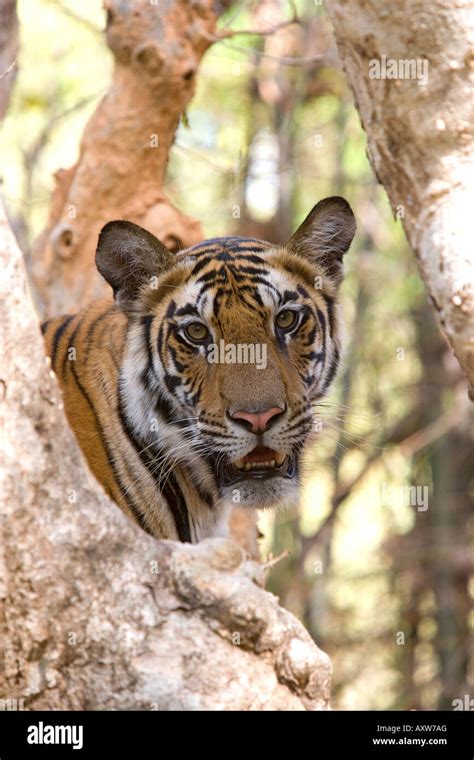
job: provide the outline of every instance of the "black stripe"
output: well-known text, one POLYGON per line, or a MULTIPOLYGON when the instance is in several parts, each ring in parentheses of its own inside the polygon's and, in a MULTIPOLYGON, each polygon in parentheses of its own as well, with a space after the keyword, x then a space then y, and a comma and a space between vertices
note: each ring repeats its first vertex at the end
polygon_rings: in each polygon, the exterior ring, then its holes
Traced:
POLYGON ((182 492, 174 475, 170 474, 165 478, 165 482, 161 484, 161 492, 164 496, 173 515, 179 538, 181 542, 187 542, 191 543, 191 534, 188 509, 182 492))
POLYGON ((171 357, 177 371, 184 374, 187 368, 187 366, 180 361, 177 356, 177 353, 175 349, 172 345, 168 345, 168 351, 171 357))
POLYGON ((227 434, 220 433, 214 430, 210 431, 205 431, 206 430, 203 431, 204 435, 216 437, 229 440, 230 439, 234 440, 237 437, 233 434, 231 434, 225 433, 227 434))
POLYGON ((123 499, 136 519, 142 529, 151 535, 153 535, 151 531, 148 527, 141 512, 128 493, 122 482, 120 475, 117 470, 115 463, 112 457, 95 408, 88 394, 80 381, 75 368, 71 362, 71 368, 75 381, 88 405, 93 415, 96 429, 99 435, 106 454, 108 463, 112 471, 115 480, 119 488, 123 499))
POLYGON ((167 373, 165 373, 164 377, 164 381, 167 389, 171 395, 174 395, 176 388, 180 387, 182 383, 182 379, 177 376, 172 376, 167 373))
POLYGON ((190 390, 190 391, 186 393, 186 398, 196 406, 199 402, 201 398, 202 392, 202 387, 199 385, 196 389, 195 391, 194 389, 194 385, 190 390))
MULTIPOLYGON (((85 355, 82 362, 86 363, 88 360, 91 348, 92 348, 92 340, 93 334, 98 324, 104 319, 109 316, 111 312, 117 310, 114 304, 109 307, 103 312, 95 318, 89 326, 86 335, 84 339, 85 351, 85 355)), ((74 336, 75 338, 75 331, 74 336)))
POLYGON ((65 351, 61 368, 61 375, 64 381, 66 380, 66 368, 70 363, 68 353, 70 347, 75 347, 74 343, 77 333, 80 328, 82 324, 82 317, 76 326, 73 331, 69 339, 68 344, 68 350, 65 351))
POLYGON ((245 286, 239 289, 238 294, 239 300, 241 300, 246 306, 252 310, 260 312, 260 310, 263 306, 263 301, 258 291, 250 286, 245 286), (255 303, 253 303, 242 296, 242 291, 251 291, 251 297, 254 299, 255 303))
POLYGON ((333 379, 337 370, 339 363, 339 358, 340 358, 338 350, 336 346, 334 349, 334 353, 329 370, 323 385, 321 392, 326 391, 333 379))
POLYGON ((334 329, 334 300, 327 295, 326 294, 322 294, 325 301, 327 310, 329 325, 330 336, 332 337, 334 329))
POLYGON ((172 421, 174 414, 174 410, 170 402, 161 394, 159 394, 156 399, 155 408, 158 413, 162 416, 166 423, 168 423, 172 421))
MULTIPOLYGON (((214 315, 217 317, 220 306, 220 302, 226 295, 230 295, 232 291, 228 289, 224 290, 218 286, 222 286, 222 281, 215 283, 208 283, 202 286, 198 298, 199 300, 206 291, 210 289, 217 283, 218 287, 214 301, 213 308, 214 315)), ((272 284, 260 277, 252 277, 251 284, 247 285, 239 286, 238 292, 245 291, 251 291, 255 294, 256 291, 255 284, 256 283, 266 286, 269 290, 274 292, 279 298, 280 294, 279 291, 272 284)), ((258 300, 254 295, 256 301, 258 300)))
MULTIPOLYGON (((171 325, 169 332, 173 335, 173 339, 178 343, 179 343, 182 348, 187 349, 186 354, 190 356, 199 352, 200 346, 195 345, 191 345, 187 339, 181 334, 180 329, 178 325, 171 325)), ((163 368, 164 366, 164 359, 160 356, 162 359, 163 368)), ((168 344, 167 349, 169 352, 170 347, 168 344)))
POLYGON ((218 270, 214 269, 202 275, 196 280, 196 284, 207 283, 213 283, 218 277, 220 273, 222 268, 218 270))
MULTIPOLYGON (((253 246, 254 247, 248 246, 240 246, 234 249, 230 249, 238 255, 242 254, 246 259, 248 253, 252 254, 259 253, 269 250, 269 245, 263 247, 253 246)), ((251 256, 247 258, 253 258, 257 259, 259 257, 253 257, 251 256)), ((258 259, 263 262, 265 260, 258 259)))
POLYGON ((173 298, 168 305, 165 315, 166 318, 171 319, 172 319, 176 311, 176 303, 173 298))
POLYGON ((256 282, 257 283, 264 285, 274 292, 280 297, 280 293, 278 289, 269 282, 258 276, 256 276, 252 278, 252 283, 256 282))
POLYGON ((300 294, 301 295, 306 298, 310 298, 309 294, 304 287, 299 284, 297 286, 297 290, 300 294))
MULTIPOLYGON (((147 315, 142 318, 141 322, 143 327, 143 339, 145 343, 147 354, 147 365, 143 373, 142 378, 145 384, 148 388, 148 376, 150 372, 154 376, 153 357, 153 352, 151 342, 151 326, 154 319, 154 315, 147 315)), ((162 326, 160 326, 160 331, 161 333, 162 326)))
POLYGON ((51 321, 52 320, 47 320, 41 324, 41 331, 43 335, 44 335, 51 321))
POLYGON ((212 259, 213 258, 207 257, 199 260, 195 265, 191 272, 191 277, 195 276, 196 275, 206 266, 211 263, 212 259))
MULTIPOLYGON (((300 319, 299 323, 297 323, 297 330, 300 331, 303 326, 308 322, 311 311, 310 313, 308 310, 305 310, 302 315, 300 319)), ((314 314, 311 314, 311 317, 312 315, 314 320, 314 314)), ((310 334, 311 336, 311 331, 310 334)))
MULTIPOLYGON (((309 335, 308 333, 306 344, 309 345, 313 345, 314 341, 316 337, 317 330, 316 325, 316 321, 315 323, 311 329, 309 335)), ((313 314, 313 318, 314 320, 314 316, 313 314)))
POLYGON ((247 274, 253 276, 253 275, 264 276, 268 274, 268 267, 246 266, 241 266, 237 264, 235 267, 232 267, 232 271, 234 276, 238 275, 239 276, 245 275, 247 274))
POLYGON ((296 301, 298 297, 298 292, 294 291, 285 290, 282 295, 281 298, 281 304, 283 304, 289 301, 296 301))
MULTIPOLYGON (((195 265, 190 276, 195 276, 208 265, 216 261, 226 261, 234 265, 237 271, 246 272, 250 274, 267 272, 267 262, 261 257, 254 255, 250 255, 242 249, 239 249, 231 252, 225 251, 213 257, 208 256, 199 260, 195 265), (244 265, 249 263, 263 267, 263 270, 258 270, 244 265)), ((213 270, 202 276, 203 281, 217 276, 220 270, 213 270)))
POLYGON ((187 249, 186 252, 197 252, 204 249, 208 246, 219 245, 223 247, 227 247, 238 244, 256 243, 262 248, 256 248, 259 250, 268 248, 269 244, 266 242, 255 238, 234 236, 227 236, 225 237, 218 237, 205 240, 187 249))
POLYGON ((194 245, 187 249, 186 248, 186 252, 204 252, 208 246, 221 245, 223 241, 227 239, 221 237, 219 238, 211 238, 194 245))
POLYGON ((289 433, 296 429, 306 425, 309 422, 313 420, 311 414, 307 414, 306 412, 302 412, 297 415, 298 418, 302 415, 306 415, 302 419, 298 419, 298 422, 294 422, 295 418, 294 418, 289 426, 285 430, 285 434, 289 433))
POLYGON ((119 388, 118 410, 123 429, 131 443, 134 447, 142 463, 152 476, 157 486, 157 490, 165 499, 172 514, 180 541, 185 542, 191 542, 191 535, 188 512, 184 496, 174 475, 170 473, 161 483, 162 474, 154 469, 154 461, 166 453, 164 449, 157 446, 151 454, 149 449, 144 449, 136 438, 124 411, 119 388))
POLYGON ((246 261, 256 264, 267 265, 267 262, 262 258, 258 256, 251 255, 245 257, 246 261))
POLYGON ((55 331, 53 339, 52 351, 51 356, 51 363, 54 370, 55 368, 55 363, 60 339, 65 330, 70 323, 74 318, 75 315, 70 315, 65 317, 59 326, 55 331))
POLYGON ((323 343, 325 346, 326 338, 326 319, 322 311, 316 306, 316 311, 321 327, 323 334, 324 339, 323 343))
POLYGON ((190 304, 186 304, 188 305, 181 307, 176 310, 175 315, 178 316, 200 316, 198 309, 194 306, 190 304))
POLYGON ((199 304, 202 297, 208 290, 210 290, 217 284, 214 278, 208 282, 202 285, 197 298, 195 302, 199 304))
POLYGON ((314 351, 310 351, 312 352, 306 353, 301 355, 301 358, 310 361, 316 361, 316 363, 320 363, 323 359, 324 355, 323 351, 318 352, 314 351))

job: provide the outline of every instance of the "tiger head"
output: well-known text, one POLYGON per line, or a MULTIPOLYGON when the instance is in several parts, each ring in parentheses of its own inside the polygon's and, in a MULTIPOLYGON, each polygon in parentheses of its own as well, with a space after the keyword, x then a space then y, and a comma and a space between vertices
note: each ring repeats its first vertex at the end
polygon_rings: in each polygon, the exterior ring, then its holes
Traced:
POLYGON ((108 223, 101 232, 96 257, 98 269, 112 287, 119 307, 128 319, 126 345, 121 367, 119 392, 127 419, 143 446, 157 446, 172 454, 173 466, 187 468, 202 491, 212 495, 213 503, 261 508, 292 503, 297 496, 302 449, 313 427, 313 404, 326 392, 336 372, 340 355, 340 321, 337 298, 342 275, 342 259, 355 233, 355 218, 346 200, 334 196, 318 203, 284 247, 249 238, 227 237, 212 239, 174 255, 150 233, 132 223, 121 221, 108 223))

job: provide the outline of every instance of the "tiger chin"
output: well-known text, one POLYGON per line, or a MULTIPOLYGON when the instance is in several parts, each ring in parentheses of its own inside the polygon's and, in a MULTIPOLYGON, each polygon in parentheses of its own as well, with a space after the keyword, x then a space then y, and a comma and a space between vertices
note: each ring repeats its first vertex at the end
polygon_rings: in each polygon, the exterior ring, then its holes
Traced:
POLYGON ((66 414, 92 471, 112 499, 145 530, 157 538, 196 542, 208 537, 226 535, 229 515, 235 506, 256 509, 287 506, 298 501, 302 452, 314 425, 313 406, 329 389, 339 364, 341 327, 338 305, 343 259, 355 234, 355 219, 348 203, 340 197, 320 200, 284 247, 244 236, 215 238, 173 254, 157 238, 139 226, 126 221, 111 221, 100 232, 96 255, 96 267, 113 289, 113 298, 96 301, 81 312, 52 319, 43 325, 46 346, 62 390, 66 414))

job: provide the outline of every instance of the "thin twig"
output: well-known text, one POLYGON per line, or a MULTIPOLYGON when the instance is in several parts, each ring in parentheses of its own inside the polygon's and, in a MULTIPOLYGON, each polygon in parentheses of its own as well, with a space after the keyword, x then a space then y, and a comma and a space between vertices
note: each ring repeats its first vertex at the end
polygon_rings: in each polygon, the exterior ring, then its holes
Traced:
POLYGON ((23 158, 26 169, 33 169, 39 155, 42 151, 47 143, 51 133, 56 124, 81 109, 100 96, 100 92, 92 95, 88 95, 81 99, 71 106, 60 112, 55 112, 50 115, 43 128, 37 137, 33 144, 23 150, 23 158))
POLYGON ((228 29, 220 29, 215 36, 216 41, 222 40, 241 35, 262 36, 269 36, 280 30, 292 25, 301 23, 301 19, 299 18, 293 2, 291 3, 292 11, 292 17, 264 29, 240 29, 236 30, 228 29))
POLYGON ((54 5, 57 8, 66 16, 72 20, 80 24, 89 31, 96 35, 100 35, 102 38, 103 30, 92 22, 75 11, 68 6, 58 0, 48 0, 50 4, 54 5))
POLYGON ((0 76, 0 80, 4 79, 13 69, 16 65, 17 63, 17 59, 14 59, 7 68, 0 76))
POLYGON ((281 554, 274 558, 270 555, 266 562, 261 565, 264 570, 266 570, 275 565, 282 560, 286 558, 290 554, 289 550, 284 550, 281 554))
POLYGON ((253 48, 249 48, 231 43, 215 35, 203 31, 203 36, 213 42, 221 42, 229 48, 245 53, 250 57, 266 58, 277 61, 283 65, 292 65, 299 66, 308 65, 328 59, 327 58, 326 54, 320 54, 313 56, 299 58, 273 55, 253 48))

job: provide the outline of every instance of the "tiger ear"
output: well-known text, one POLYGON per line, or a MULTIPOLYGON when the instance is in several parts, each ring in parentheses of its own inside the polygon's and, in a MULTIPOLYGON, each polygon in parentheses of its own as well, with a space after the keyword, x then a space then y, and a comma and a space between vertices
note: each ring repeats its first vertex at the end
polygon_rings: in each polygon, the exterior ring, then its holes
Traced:
POLYGON ((312 210, 290 239, 286 247, 291 253, 301 256, 313 264, 319 265, 328 278, 338 287, 343 276, 342 260, 350 245, 354 236, 356 228, 355 218, 350 206, 346 200, 341 197, 335 196, 320 201, 312 210))
POLYGON ((172 268, 175 264, 175 256, 156 237, 141 227, 128 221, 112 221, 105 225, 99 235, 98 244, 95 258, 97 269, 113 289, 115 299, 118 305, 125 310, 138 294, 140 287, 152 278, 160 275, 172 268))

